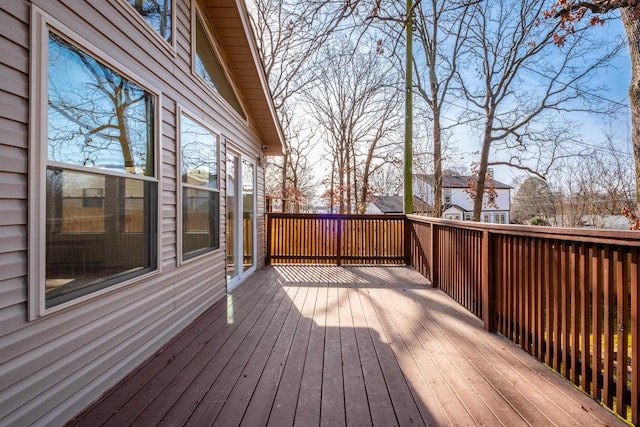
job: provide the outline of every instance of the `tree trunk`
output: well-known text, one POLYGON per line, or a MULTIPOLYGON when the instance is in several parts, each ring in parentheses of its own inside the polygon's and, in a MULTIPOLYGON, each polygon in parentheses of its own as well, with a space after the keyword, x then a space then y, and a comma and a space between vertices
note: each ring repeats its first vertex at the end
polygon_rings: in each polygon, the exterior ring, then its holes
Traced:
POLYGON ((344 213, 345 207, 344 178, 345 162, 344 157, 344 153, 341 149, 340 156, 338 167, 338 172, 339 180, 338 178, 339 192, 339 212, 340 214, 344 213))
POLYGON ((287 212, 287 180, 288 158, 288 151, 285 151, 283 158, 282 174, 281 193, 282 211, 283 213, 287 212))
POLYGON ((487 170, 488 166, 488 160, 491 143, 491 131, 493 127, 493 123, 494 111, 489 111, 483 134, 483 137, 480 161, 478 167, 478 172, 475 191, 472 220, 480 223, 487 170))
POLYGON ((376 143, 374 142, 369 148, 366 159, 362 178, 360 199, 359 208, 359 213, 363 214, 366 209, 369 196, 369 184, 371 169, 376 143))
POLYGON ((629 93, 629 101, 630 99, 632 133, 631 138, 633 147, 635 171, 636 203, 636 212, 640 213, 640 20, 634 16, 634 12, 629 8, 622 8, 621 13, 623 23, 627 35, 631 60, 631 68, 632 72, 629 93))
POLYGON ((442 142, 441 137, 440 114, 439 109, 435 108, 433 110, 434 115, 433 120, 433 149, 434 171, 434 199, 432 216, 441 217, 443 212, 442 205, 442 142))
POLYGON ((330 185, 329 202, 330 206, 329 209, 329 213, 334 213, 335 188, 335 157, 332 162, 331 173, 330 185))
POLYGON ((344 172, 346 176, 346 211, 340 213, 351 213, 351 175, 350 171, 351 167, 351 153, 349 147, 347 147, 346 152, 346 162, 345 160, 346 169, 344 172))

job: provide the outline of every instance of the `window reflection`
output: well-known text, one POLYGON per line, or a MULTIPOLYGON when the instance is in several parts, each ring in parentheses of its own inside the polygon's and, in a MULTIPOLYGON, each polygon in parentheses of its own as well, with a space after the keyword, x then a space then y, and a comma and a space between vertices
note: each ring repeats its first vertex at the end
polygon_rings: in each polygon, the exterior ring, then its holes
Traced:
POLYGON ((153 176, 153 130, 151 126, 153 117, 153 97, 143 89, 94 59, 54 34, 50 34, 49 40, 48 93, 48 160, 56 162, 149 176, 153 176))
POLYGON ((181 168, 183 192, 182 201, 182 247, 183 259, 187 259, 219 248, 219 218, 218 147, 219 141, 218 136, 189 117, 181 114, 180 134, 182 163, 181 168))
POLYGON ((157 182, 154 178, 154 96, 54 33, 50 33, 48 45, 48 78, 47 151, 46 166, 45 271, 45 306, 49 308, 156 269, 157 211, 157 182))
POLYGON ((199 17, 196 18, 196 31, 195 46, 196 54, 194 60, 195 73, 203 79, 214 91, 222 96, 235 110, 239 114, 244 118, 246 118, 233 88, 227 77, 223 67, 205 31, 202 23, 199 17))
POLYGON ((151 26, 162 38, 171 43, 172 31, 172 25, 171 21, 172 17, 172 0, 128 0, 129 2, 137 11, 151 26))
POLYGON ((182 179, 183 183, 200 186, 206 186, 212 188, 218 188, 218 174, 217 153, 218 137, 183 114, 181 124, 182 158, 182 179))

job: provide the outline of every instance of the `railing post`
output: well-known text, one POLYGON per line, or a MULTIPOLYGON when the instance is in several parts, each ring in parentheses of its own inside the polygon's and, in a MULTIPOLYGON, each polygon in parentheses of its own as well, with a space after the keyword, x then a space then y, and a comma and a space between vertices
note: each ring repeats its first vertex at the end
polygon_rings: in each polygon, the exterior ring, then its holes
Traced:
POLYGON ((413 225, 410 219, 409 220, 405 214, 404 225, 403 223, 404 229, 404 246, 403 244, 404 252, 404 257, 406 266, 412 266, 413 264, 412 260, 413 260, 412 248, 416 246, 411 244, 411 232, 413 225))
POLYGON ((266 251, 265 264, 270 265, 271 259, 271 252, 272 248, 271 248, 272 218, 271 216, 268 212, 265 216, 266 218, 266 251))
POLYGON ((491 267, 491 253, 490 234, 488 229, 484 229, 483 233, 481 250, 482 268, 482 281, 481 285, 482 289, 482 314, 485 330, 491 332, 495 332, 495 304, 493 284, 493 273, 491 267))
POLYGON ((337 250, 336 257, 337 255, 336 262, 337 266, 341 266, 341 253, 342 231, 342 221, 340 215, 338 215, 337 218, 337 250))
POLYGON ((436 288, 439 287, 439 272, 437 267, 438 259, 438 244, 439 246, 437 231, 438 227, 433 221, 430 225, 430 234, 428 252, 429 250, 428 258, 430 273, 430 279, 432 287, 436 288))

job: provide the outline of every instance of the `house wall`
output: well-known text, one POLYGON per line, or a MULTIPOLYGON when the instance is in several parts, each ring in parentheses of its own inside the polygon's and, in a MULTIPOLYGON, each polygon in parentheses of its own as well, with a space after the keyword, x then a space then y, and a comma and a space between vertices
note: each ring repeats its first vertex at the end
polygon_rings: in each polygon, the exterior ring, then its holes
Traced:
MULTIPOLYGON (((496 189, 497 196, 495 200, 497 207, 483 206, 483 212, 502 211, 510 211, 510 189, 496 189)), ((452 198, 451 203, 459 206, 468 211, 473 211, 473 201, 469 195, 462 188, 453 188, 451 191, 452 198)))
MULTIPOLYGON (((483 206, 481 221, 484 221, 484 214, 488 213, 490 218, 489 222, 495 222, 494 217, 496 213, 501 214, 505 214, 505 222, 509 224, 510 202, 510 189, 496 189, 497 196, 495 202, 496 206, 483 206)), ((464 188, 442 188, 451 190, 451 199, 448 203, 458 206, 468 212, 473 212, 473 201, 464 188)), ((432 185, 421 179, 414 181, 414 195, 425 201, 429 204, 432 204, 434 199, 434 189, 432 185)), ((443 213, 443 218, 445 214, 459 214, 462 218, 463 214, 456 208, 451 208, 443 213)), ((443 190, 443 204, 445 203, 445 196, 443 190)))
MULTIPOLYGON (((228 106, 197 82, 191 73, 190 0, 176 0, 176 53, 166 47, 125 8, 126 2, 107 0, 86 2, 74 0, 13 0, 2 2, 0 8, 0 425, 61 425, 97 398, 155 352, 196 317, 225 295, 225 220, 221 219, 220 249, 182 264, 177 260, 177 165, 176 114, 179 105, 221 132, 221 141, 230 140, 245 154, 255 159, 259 156, 261 143, 256 131, 245 122, 239 121, 228 106), (91 297, 80 303, 30 321, 28 317, 29 258, 28 249, 28 214, 37 201, 28 199, 29 159, 29 71, 31 3, 59 21, 161 93, 161 139, 159 177, 159 273, 91 297)), ((258 267, 264 262, 264 176, 262 168, 258 165, 258 267)), ((221 217, 225 211, 225 181, 221 179, 221 217)), ((225 177, 225 161, 220 161, 220 177, 225 177)), ((226 158, 224 144, 220 159, 226 158)))

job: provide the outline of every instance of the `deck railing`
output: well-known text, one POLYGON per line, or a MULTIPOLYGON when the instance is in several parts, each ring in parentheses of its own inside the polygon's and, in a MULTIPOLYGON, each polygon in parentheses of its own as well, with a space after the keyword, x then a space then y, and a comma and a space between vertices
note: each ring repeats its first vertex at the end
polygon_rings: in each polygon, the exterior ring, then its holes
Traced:
POLYGON ((627 420, 639 426, 640 396, 640 281, 638 270, 640 247, 640 232, 603 231, 496 225, 443 220, 410 215, 406 217, 270 214, 268 220, 267 263, 331 263, 335 264, 404 263, 410 264, 455 300, 484 321, 485 329, 499 332, 627 420))
POLYGON ((290 263, 347 265, 352 264, 404 264, 404 233, 405 215, 353 215, 269 213, 267 223, 267 263, 276 264, 290 263))
POLYGON ((640 397, 640 325, 638 317, 640 310, 640 284, 638 272, 640 241, 640 233, 513 226, 499 226, 448 221, 408 216, 407 225, 410 241, 412 265, 450 296, 485 321, 485 328, 500 333, 543 362, 624 418, 638 425, 640 397))

